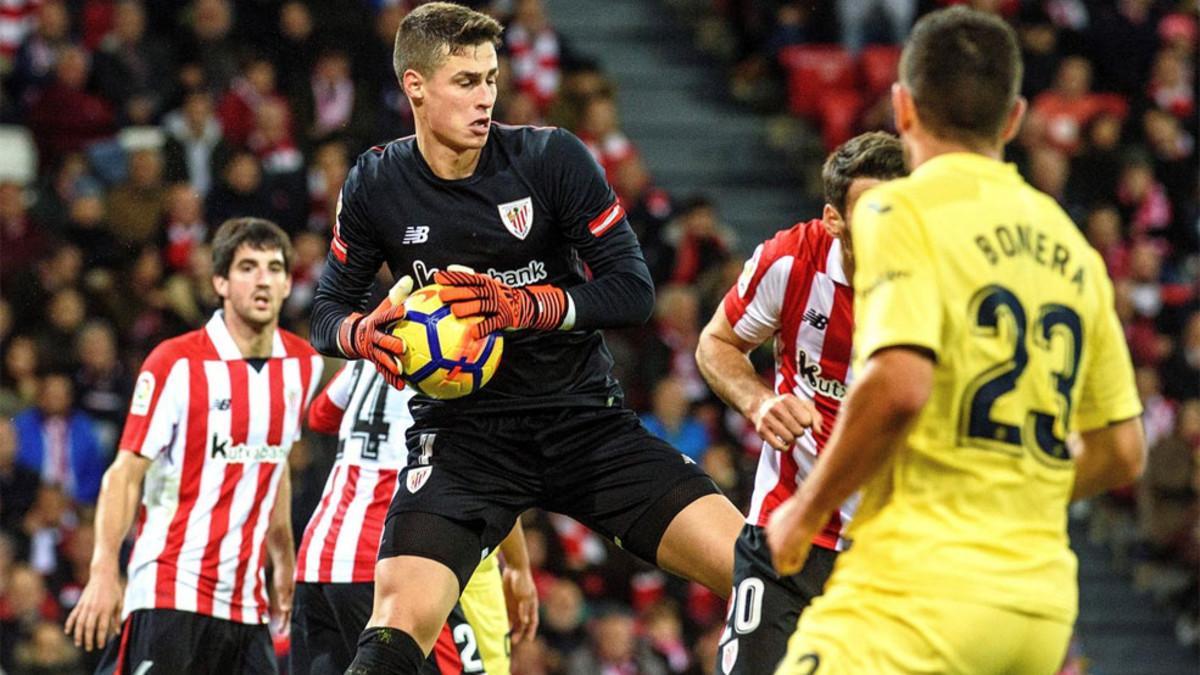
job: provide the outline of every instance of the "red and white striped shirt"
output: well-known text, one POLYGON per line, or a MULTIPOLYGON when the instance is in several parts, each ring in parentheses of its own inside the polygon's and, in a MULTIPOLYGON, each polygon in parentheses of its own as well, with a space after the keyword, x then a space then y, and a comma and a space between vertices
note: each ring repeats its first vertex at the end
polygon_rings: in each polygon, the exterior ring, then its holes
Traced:
POLYGON ((327 480, 322 497, 306 528, 298 554, 296 581, 311 583, 360 583, 373 581, 375 563, 385 518, 397 485, 397 477, 408 459, 404 433, 413 422, 407 405, 413 394, 411 389, 397 390, 386 383, 371 363, 356 360, 348 364, 334 377, 313 403, 309 418, 310 428, 321 433, 337 434, 339 438, 337 460, 327 480))
MULTIPOLYGON (((797 486, 812 470, 817 457, 827 441, 851 378, 850 367, 853 327, 853 292, 844 273, 841 243, 826 231, 820 219, 798 224, 758 246, 734 288, 727 293, 723 304, 727 319, 738 337, 757 345, 775 336, 775 392, 812 400, 822 416, 822 433, 810 429, 786 452, 778 452, 764 442, 758 466, 748 523, 765 527, 772 511, 796 491, 797 486)), ((846 546, 841 534, 855 512, 859 498, 857 493, 839 508, 814 540, 814 544, 839 551, 846 546)))
POLYGON ((272 355, 257 367, 243 358, 219 310, 205 327, 163 342, 147 357, 138 378, 119 448, 152 460, 145 479, 123 610, 125 617, 134 610, 153 608, 182 610, 247 624, 266 623, 268 610, 263 571, 265 539, 277 491, 292 443, 300 436, 302 414, 315 389, 324 362, 306 341, 281 329, 274 334, 272 355))

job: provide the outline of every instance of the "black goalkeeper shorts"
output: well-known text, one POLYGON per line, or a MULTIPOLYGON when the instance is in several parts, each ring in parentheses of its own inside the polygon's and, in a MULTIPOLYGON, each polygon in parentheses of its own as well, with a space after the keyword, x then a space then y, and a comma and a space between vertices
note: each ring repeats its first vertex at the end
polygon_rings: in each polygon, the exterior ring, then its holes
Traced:
POLYGON ((482 558, 505 538, 522 512, 533 507, 568 515, 647 562, 655 563, 660 539, 673 518, 696 499, 720 492, 712 480, 687 457, 645 429, 631 411, 621 408, 586 408, 508 415, 483 415, 450 420, 434 418, 407 432, 409 455, 386 519, 378 558, 415 555, 437 560, 454 570, 462 587, 482 558))

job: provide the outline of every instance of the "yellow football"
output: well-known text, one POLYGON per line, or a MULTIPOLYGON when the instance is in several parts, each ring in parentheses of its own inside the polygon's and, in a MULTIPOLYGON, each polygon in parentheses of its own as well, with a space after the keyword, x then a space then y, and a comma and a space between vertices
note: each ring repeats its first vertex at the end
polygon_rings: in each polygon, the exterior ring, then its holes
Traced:
POLYGON ((498 367, 503 349, 503 338, 498 334, 491 334, 482 339, 471 339, 470 327, 482 320, 478 317, 460 318, 453 316, 450 306, 439 299, 440 284, 430 284, 412 292, 405 302, 405 317, 394 325, 391 333, 405 341, 406 349, 399 359, 405 373, 405 381, 423 394, 435 399, 453 399, 471 394, 487 384, 498 367))

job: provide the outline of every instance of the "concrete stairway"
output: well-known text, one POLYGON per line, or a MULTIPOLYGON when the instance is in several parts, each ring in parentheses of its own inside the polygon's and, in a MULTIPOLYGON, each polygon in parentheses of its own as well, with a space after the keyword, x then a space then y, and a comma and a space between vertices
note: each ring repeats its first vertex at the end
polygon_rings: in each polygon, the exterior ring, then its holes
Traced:
POLYGON ((738 233, 740 249, 747 250, 778 229, 819 214, 819 206, 803 195, 801 182, 782 155, 766 147, 764 118, 725 102, 726 81, 722 69, 704 58, 692 45, 692 35, 656 0, 546 0, 546 7, 555 26, 577 51, 596 59, 617 84, 622 127, 639 148, 658 184, 678 198, 702 192, 716 201, 724 221, 738 233))

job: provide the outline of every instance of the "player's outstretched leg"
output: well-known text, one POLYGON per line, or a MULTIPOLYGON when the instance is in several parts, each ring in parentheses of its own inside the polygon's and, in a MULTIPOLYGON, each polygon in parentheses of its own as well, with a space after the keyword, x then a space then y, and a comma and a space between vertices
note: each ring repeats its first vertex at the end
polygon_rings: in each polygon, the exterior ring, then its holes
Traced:
POLYGON ((345 675, 418 675, 427 655, 433 648, 442 625, 456 602, 460 592, 459 581, 454 571, 444 564, 425 557, 402 555, 378 560, 375 572, 375 596, 372 616, 359 641, 355 658, 345 675))
POLYGON ((732 590, 735 544, 744 523, 743 516, 726 497, 720 494, 709 494, 697 499, 685 507, 673 518, 662 536, 657 553, 657 565, 666 570, 702 584, 723 598, 728 598, 732 590))

